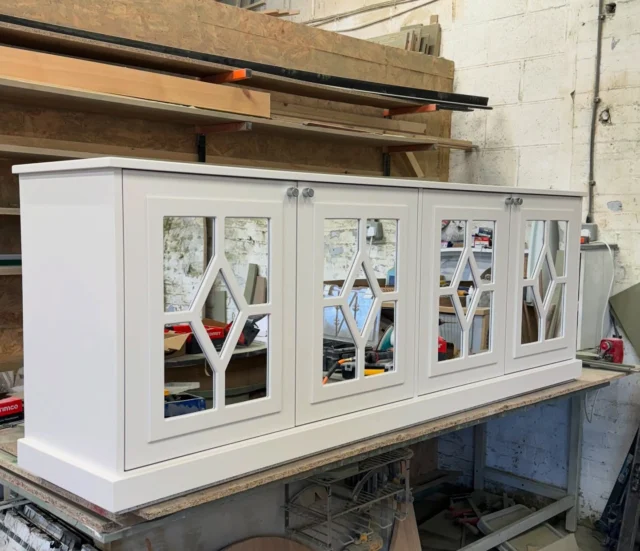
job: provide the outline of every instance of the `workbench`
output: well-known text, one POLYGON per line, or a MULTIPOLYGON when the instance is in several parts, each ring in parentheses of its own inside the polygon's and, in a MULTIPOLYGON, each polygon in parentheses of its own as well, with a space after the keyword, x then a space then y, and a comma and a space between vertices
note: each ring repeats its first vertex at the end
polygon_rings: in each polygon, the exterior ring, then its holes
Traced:
MULTIPOLYGON (((489 479, 553 499, 552 504, 539 510, 519 523, 527 521, 529 528, 567 511, 566 527, 575 531, 577 520, 581 454, 582 410, 584 397, 587 392, 610 385, 614 381, 633 372, 585 368, 578 380, 533 392, 352 444, 160 502, 147 505, 122 514, 110 513, 18 468, 16 458, 16 442, 23 432, 20 425, 0 430, 0 484, 20 498, 25 498, 93 539, 97 548, 109 550, 139 548, 126 546, 126 541, 149 542, 146 549, 155 549, 145 535, 156 533, 169 523, 187 522, 190 517, 201 515, 203 508, 257 488, 282 487, 283 483, 297 480, 369 457, 424 441, 468 427, 475 427, 475 458, 474 489, 483 489, 485 480, 489 479), (532 408, 541 404, 566 399, 571 400, 570 451, 567 488, 558 488, 485 466, 485 425, 487 421, 532 408)), ((522 527, 516 534, 510 526, 464 548, 465 551, 486 551, 527 529, 522 527)), ((281 502, 271 505, 275 509, 281 502)))

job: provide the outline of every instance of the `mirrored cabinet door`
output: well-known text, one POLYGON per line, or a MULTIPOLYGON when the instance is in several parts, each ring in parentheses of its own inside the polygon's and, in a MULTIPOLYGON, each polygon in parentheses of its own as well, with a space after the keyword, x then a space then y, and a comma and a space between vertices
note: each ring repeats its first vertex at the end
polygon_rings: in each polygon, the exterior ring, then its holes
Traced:
POLYGON ((580 199, 528 196, 515 203, 512 212, 512 225, 508 325, 509 329, 507 345, 507 372, 513 372, 573 358, 575 354, 578 268, 579 264, 580 210, 575 208, 580 199))
POLYGON ((301 191, 298 206, 297 335, 296 390, 296 424, 307 423, 394 402, 414 396, 415 325, 417 208, 418 190, 354 186, 312 185, 313 195, 301 191))
POLYGON ((126 242, 125 318, 127 349, 125 360, 126 469, 214 448, 294 426, 293 396, 295 332, 295 232, 296 200, 286 193, 291 183, 215 177, 126 172, 124 202, 126 242))
POLYGON ((419 393, 425 394, 498 376, 504 373, 503 357, 505 304, 507 296, 507 269, 509 238, 509 207, 505 202, 505 196, 479 193, 467 194, 430 191, 422 193, 421 258, 420 320, 418 373, 419 393))

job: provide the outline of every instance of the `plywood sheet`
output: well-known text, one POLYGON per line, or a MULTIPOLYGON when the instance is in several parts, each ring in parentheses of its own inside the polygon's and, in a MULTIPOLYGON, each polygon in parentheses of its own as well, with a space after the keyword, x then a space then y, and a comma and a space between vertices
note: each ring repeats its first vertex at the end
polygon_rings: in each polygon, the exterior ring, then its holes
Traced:
POLYGON ((220 111, 262 117, 270 117, 270 98, 267 93, 234 87, 214 84, 147 71, 140 70, 15 48, 0 46, 0 77, 18 79, 25 81, 89 91, 139 98, 198 107, 220 111))

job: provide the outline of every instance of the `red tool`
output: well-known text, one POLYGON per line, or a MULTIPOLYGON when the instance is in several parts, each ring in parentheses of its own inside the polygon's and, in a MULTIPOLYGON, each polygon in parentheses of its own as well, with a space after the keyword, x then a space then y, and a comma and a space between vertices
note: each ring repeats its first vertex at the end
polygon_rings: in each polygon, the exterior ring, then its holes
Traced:
POLYGON ((606 338, 601 340, 599 350, 599 357, 605 361, 619 364, 623 363, 624 357, 624 347, 622 338, 610 337, 612 338, 606 338))
POLYGON ((3 423, 20 420, 24 418, 24 408, 22 399, 14 396, 0 399, 0 423, 3 423))

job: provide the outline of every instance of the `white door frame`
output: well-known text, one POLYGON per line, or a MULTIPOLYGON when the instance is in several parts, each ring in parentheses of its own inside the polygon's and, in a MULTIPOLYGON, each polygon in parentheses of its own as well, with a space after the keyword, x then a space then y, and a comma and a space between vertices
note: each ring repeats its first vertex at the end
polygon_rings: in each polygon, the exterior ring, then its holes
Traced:
MULTIPOLYGON (((315 195, 311 198, 300 197, 298 215, 298 302, 296 398, 296 425, 304 424, 414 397, 414 349, 413 342, 416 318, 414 297, 417 292, 416 267, 417 190, 368 188, 356 186, 313 184, 315 195), (346 293, 338 297, 323 297, 324 268, 324 221, 328 218, 359 219, 358 252, 347 277, 344 289, 349 289, 356 278, 362 261, 368 274, 375 300, 364 329, 364 335, 369 334, 383 301, 397 301, 395 315, 395 370, 381 375, 364 377, 364 359, 360 353, 356 379, 333 384, 322 385, 323 308, 330 306, 346 306, 346 293), (396 251, 396 292, 380 293, 366 249, 366 223, 369 218, 398 220, 396 251)), ((345 319, 357 345, 363 345, 366 339, 360 335, 351 316, 345 313, 345 319)))
MULTIPOLYGON (((510 230, 509 208, 505 203, 506 195, 482 193, 461 194, 457 192, 422 190, 421 195, 422 214, 421 237, 421 270, 420 319, 418 377, 419 394, 425 394, 504 375, 504 359, 503 346, 505 335, 505 321, 508 277, 509 236, 510 230), (451 295, 451 287, 440 288, 441 246, 441 220, 466 220, 465 248, 459 260, 452 286, 461 278, 467 259, 477 281, 480 275, 475 259, 468 248, 472 243, 472 221, 494 221, 492 282, 479 285, 482 291, 493 292, 490 334, 492 343, 491 351, 468 355, 466 344, 460 358, 438 362, 437 338, 439 334, 439 312, 440 296, 451 295)), ((456 295, 452 302, 467 336, 474 319, 466 320, 460 301, 456 295)), ((480 298, 480 293, 476 293, 469 308, 475 308, 480 298)))
POLYGON ((507 326, 509 330, 505 349, 506 359, 506 374, 575 358, 577 320, 566 320, 566 312, 577 312, 580 253, 580 239, 581 219, 580 198, 522 196, 523 203, 512 208, 512 230, 510 250, 509 283, 509 307, 507 315, 507 326), (543 305, 539 321, 540 342, 524 344, 521 343, 522 320, 522 303, 523 289, 527 286, 533 286, 536 303, 543 305), (527 221, 545 220, 544 245, 532 278, 525 278, 523 272, 525 236, 527 221), (567 221, 567 234, 565 238, 565 276, 557 276, 555 268, 555 262, 547 248, 549 235, 549 221, 567 221), (562 317, 564 336, 547 340, 544 334, 545 322, 550 300, 553 296, 556 286, 564 284, 563 302, 565 313, 562 317), (552 278, 546 301, 540 295, 537 279, 546 255, 552 278))
POLYGON ((130 469, 221 446, 294 426, 293 397, 294 358, 289 351, 295 347, 295 298, 290 291, 295 284, 295 201, 287 197, 286 190, 292 183, 203 176, 124 171, 125 283, 125 468, 130 469), (225 346, 218 355, 200 322, 204 302, 218 271, 222 271, 230 291, 239 307, 240 312, 227 338, 228 342, 236 342, 248 316, 268 313, 270 317, 267 397, 225 406, 224 371, 234 348, 225 346), (163 265, 163 220, 165 216, 214 217, 216 226, 214 256, 204 274, 202 285, 189 309, 181 312, 164 312, 163 265), (190 322, 206 357, 215 371, 215 409, 164 419, 164 359, 161 347, 164 325, 178 322, 190 322), (267 304, 247 305, 224 254, 224 220, 232 217, 252 217, 269 218, 269 295, 267 304))

